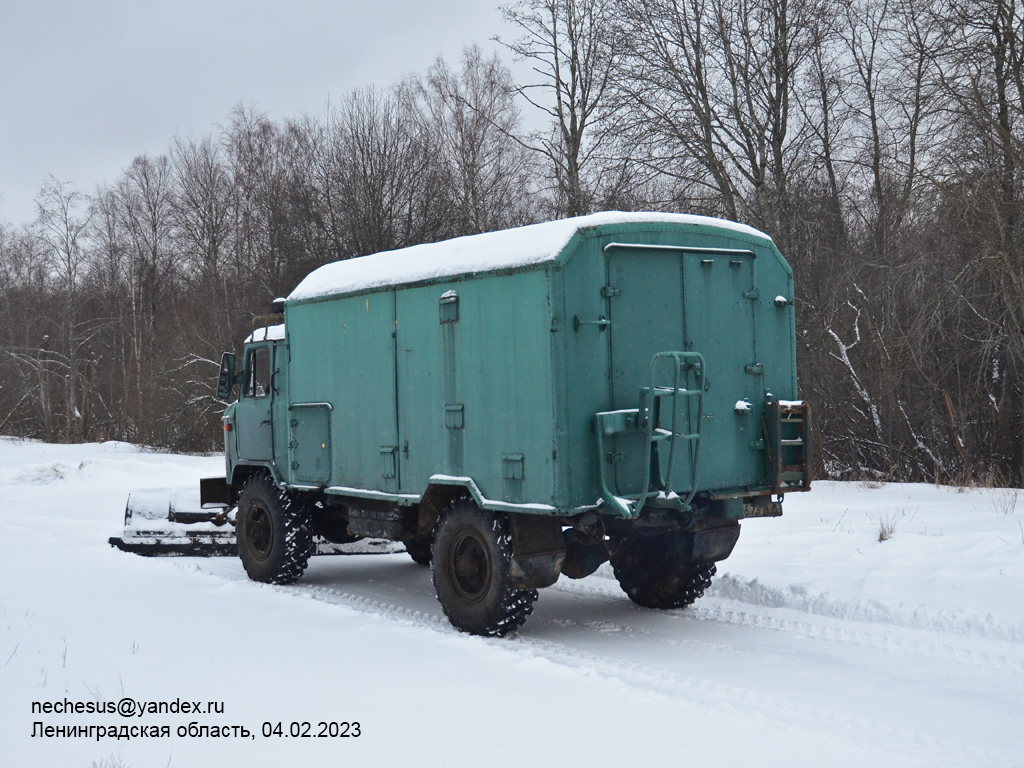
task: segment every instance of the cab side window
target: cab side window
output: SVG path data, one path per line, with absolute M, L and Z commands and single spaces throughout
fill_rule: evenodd
M 270 368 L 270 350 L 267 346 L 249 350 L 245 368 L 247 373 L 245 391 L 245 397 L 256 398 L 264 397 L 269 394 L 271 373 Z

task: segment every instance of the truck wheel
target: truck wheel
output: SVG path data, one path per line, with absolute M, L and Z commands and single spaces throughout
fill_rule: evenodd
M 694 561 L 679 556 L 681 533 L 657 535 L 649 538 L 634 536 L 622 542 L 611 557 L 614 574 L 621 587 L 633 602 L 645 607 L 659 609 L 672 609 L 688 606 L 700 598 L 711 584 L 716 568 L 714 562 Z
M 289 584 L 298 580 L 305 570 L 312 548 L 312 528 L 309 511 L 304 504 L 276 488 L 270 477 L 264 474 L 256 474 L 246 481 L 240 494 L 236 522 L 236 535 L 239 553 L 248 576 L 253 580 L 266 583 Z
M 507 517 L 483 511 L 467 499 L 459 499 L 443 514 L 434 536 L 432 551 L 432 575 L 437 597 L 447 617 L 456 628 L 474 634 L 488 636 L 504 636 L 521 626 L 532 612 L 537 590 L 518 590 L 511 586 L 510 568 L 512 545 Z

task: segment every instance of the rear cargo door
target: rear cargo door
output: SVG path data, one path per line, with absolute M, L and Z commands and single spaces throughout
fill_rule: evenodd
M 681 351 L 685 350 L 682 301 L 683 279 L 681 255 L 677 250 L 619 248 L 608 251 L 608 283 L 603 291 L 608 297 L 610 328 L 610 370 L 613 410 L 638 408 L 640 388 L 651 385 L 651 361 L 655 354 L 664 351 Z M 644 464 L 644 444 L 639 435 L 626 433 L 616 436 L 614 450 L 609 458 L 613 464 L 619 494 L 633 494 L 642 491 Z M 681 484 L 690 482 L 687 474 L 674 473 Z M 682 467 L 687 461 L 679 461 L 677 465 Z
M 684 339 L 682 297 L 682 268 L 680 254 L 673 250 L 616 249 L 609 252 L 608 261 L 609 284 L 604 290 L 610 297 L 611 388 L 614 409 L 637 408 L 640 386 L 649 386 L 651 358 L 659 351 L 684 351 Z
M 710 250 L 704 253 L 686 254 L 682 259 L 686 349 L 702 353 L 707 364 L 700 464 L 700 486 L 708 488 L 734 488 L 757 483 L 764 474 L 763 456 L 750 445 L 761 436 L 760 414 L 764 397 L 762 372 L 756 357 L 756 341 L 754 319 L 755 302 L 758 297 L 755 281 L 755 258 L 751 251 L 718 252 Z M 736 404 L 741 401 L 750 402 L 751 411 L 736 411 Z
M 640 388 L 651 385 L 651 360 L 656 353 L 666 351 L 699 352 L 706 361 L 703 423 L 699 426 L 700 436 L 699 488 L 739 486 L 760 476 L 760 455 L 750 448 L 760 410 L 741 418 L 733 411 L 737 401 L 746 399 L 759 410 L 762 394 L 756 369 L 753 317 L 754 260 L 752 252 L 633 246 L 628 248 L 614 248 L 608 251 L 608 283 L 611 357 L 611 385 L 614 409 L 637 408 Z M 613 459 L 620 493 L 638 493 L 643 473 L 643 442 L 635 435 L 618 435 Z M 680 490 L 690 487 L 688 446 L 680 442 L 683 453 L 676 460 L 671 486 Z M 682 397 L 678 402 L 681 429 L 697 430 L 696 399 Z M 671 385 L 671 367 L 666 360 L 655 385 Z

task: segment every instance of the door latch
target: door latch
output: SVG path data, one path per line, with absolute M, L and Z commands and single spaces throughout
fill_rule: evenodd
M 574 316 L 573 327 L 576 332 L 580 331 L 581 326 L 586 325 L 595 325 L 599 326 L 599 332 L 603 332 L 611 325 L 611 321 L 601 315 L 598 320 L 592 321 L 587 321 L 581 320 L 578 316 Z

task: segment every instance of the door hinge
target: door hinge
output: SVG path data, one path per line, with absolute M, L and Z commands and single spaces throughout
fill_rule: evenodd
M 759 363 L 749 365 L 745 366 L 745 373 L 753 375 L 763 375 L 763 365 Z
M 742 295 L 745 299 L 755 300 L 759 298 L 759 290 L 756 288 L 751 288 L 744 291 Z
M 606 298 L 617 296 L 621 294 L 620 290 L 610 285 L 607 285 L 601 288 L 601 295 Z

